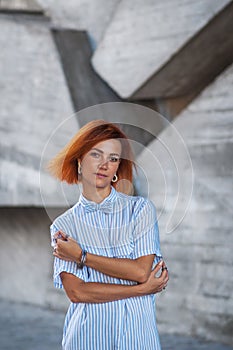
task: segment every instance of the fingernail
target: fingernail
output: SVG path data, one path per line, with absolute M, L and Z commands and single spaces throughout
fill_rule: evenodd
M 163 260 L 162 259 L 159 263 L 160 267 L 163 263 Z

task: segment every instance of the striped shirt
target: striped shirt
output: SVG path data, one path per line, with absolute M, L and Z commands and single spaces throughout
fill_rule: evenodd
M 146 255 L 155 254 L 154 266 L 161 259 L 159 234 L 155 208 L 151 201 L 139 196 L 129 196 L 118 192 L 112 187 L 110 195 L 99 204 L 89 201 L 81 194 L 78 202 L 55 220 L 51 226 L 51 235 L 60 230 L 70 235 L 79 243 L 80 247 L 93 254 L 109 257 L 135 259 Z M 160 345 L 156 322 L 155 295 L 146 295 L 148 296 L 135 297 L 104 303 L 71 303 L 65 319 L 62 345 L 64 350 L 160 350 Z M 94 269 L 85 266 L 79 270 L 75 262 L 68 262 L 61 259 L 55 258 L 54 263 L 54 285 L 58 288 L 62 288 L 60 273 L 64 271 L 72 274 L 86 282 L 97 282 L 130 285 L 136 284 L 136 282 L 117 278 L 106 275 Z

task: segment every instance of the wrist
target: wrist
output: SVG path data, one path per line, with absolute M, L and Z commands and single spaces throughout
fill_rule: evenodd
M 136 285 L 137 289 L 138 296 L 144 296 L 148 294 L 145 287 L 145 283 L 140 283 Z
M 80 252 L 76 255 L 75 259 L 74 259 L 77 264 L 79 264 L 81 262 L 82 254 L 82 250 L 80 250 Z
M 87 255 L 87 251 L 83 249 L 81 251 L 81 256 L 80 256 L 78 261 L 76 261 L 77 263 L 77 265 L 79 269 L 82 269 L 86 262 Z

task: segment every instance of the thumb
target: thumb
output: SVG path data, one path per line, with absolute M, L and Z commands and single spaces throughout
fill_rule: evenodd
M 162 267 L 164 262 L 163 261 L 162 259 L 159 263 L 157 263 L 153 270 L 153 273 L 157 273 Z
M 54 234 L 54 238 L 59 239 L 65 239 L 67 235 L 62 231 L 60 230 L 58 231 Z

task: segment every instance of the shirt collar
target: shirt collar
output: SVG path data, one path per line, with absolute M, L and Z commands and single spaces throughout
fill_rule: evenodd
M 81 193 L 78 204 L 79 202 L 83 207 L 87 207 L 89 208 L 92 206 L 98 208 L 104 207 L 106 208 L 109 204 L 109 210 L 107 211 L 112 211 L 113 209 L 113 202 L 116 200 L 117 196 L 117 192 L 113 186 L 111 186 L 111 191 L 110 193 L 102 202 L 98 203 L 98 204 L 85 198 L 83 194 Z

